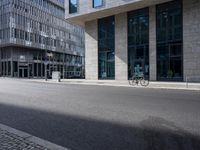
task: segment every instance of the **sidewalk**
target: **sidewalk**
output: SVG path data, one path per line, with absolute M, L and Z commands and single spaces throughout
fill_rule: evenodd
M 67 149 L 49 142 L 33 136 L 29 134 L 23 132 L 12 128 L 4 125 L 2 124 L 0 124 L 0 149 L 3 150 L 69 150 Z
M 156 81 L 154 82 L 150 82 L 148 86 L 146 87 L 144 87 L 140 85 L 136 85 L 134 86 L 130 85 L 128 81 L 124 81 L 106 80 L 94 80 L 76 79 L 61 79 L 61 82 L 57 82 L 49 79 L 50 80 L 46 81 L 43 79 L 28 79 L 27 81 L 41 82 L 48 83 L 66 84 L 74 84 L 91 85 L 108 86 L 113 86 L 126 87 L 143 88 L 149 88 L 166 89 L 174 89 L 191 90 L 200 90 L 200 83 L 194 83 L 188 82 L 190 83 L 182 82 L 160 82 Z

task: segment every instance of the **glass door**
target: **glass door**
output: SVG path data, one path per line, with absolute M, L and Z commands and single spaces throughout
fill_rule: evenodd
M 133 75 L 137 75 L 138 71 L 135 70 L 139 70 L 139 74 L 142 75 L 144 75 L 148 80 L 149 76 L 149 60 L 148 49 L 147 45 L 143 45 L 141 46 L 136 46 L 131 48 L 131 50 L 129 47 L 129 53 L 132 53 L 129 56 L 129 77 L 130 79 Z
M 20 67 L 19 70 L 19 77 L 22 78 L 28 78 L 28 68 L 26 67 Z
M 99 55 L 99 76 L 103 79 L 112 79 L 114 75 L 114 53 L 110 52 L 100 52 Z

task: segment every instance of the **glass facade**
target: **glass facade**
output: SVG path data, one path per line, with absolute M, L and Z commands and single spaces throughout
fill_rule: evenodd
M 115 77 L 115 25 L 114 16 L 110 16 L 112 17 L 109 17 L 101 19 L 98 20 L 98 75 L 99 79 L 114 79 Z
M 177 0 L 163 4 L 157 6 L 157 17 L 156 21 L 157 31 L 157 80 L 161 80 L 168 81 L 166 80 L 177 81 L 182 81 L 183 79 L 183 53 L 182 48 L 183 50 L 182 43 L 182 3 L 180 0 Z
M 69 14 L 76 13 L 77 13 L 78 5 L 78 0 L 69 0 Z
M 147 8 L 143 9 L 134 11 L 128 13 L 128 78 L 130 78 L 134 75 L 136 75 L 135 69 L 136 71 L 138 67 L 140 71 L 139 73 L 146 76 L 144 77 L 147 78 L 149 77 L 149 9 Z
M 103 6 L 103 0 L 93 0 L 93 8 L 99 7 Z
M 57 2 L 65 2 L 62 0 L 58 0 L 54 3 L 48 0 L 0 0 L 0 71 L 0 76 L 22 77 L 37 78 L 43 78 L 44 76 L 45 64 L 47 64 L 47 72 L 50 77 L 53 71 L 60 71 L 63 77 L 68 78 L 78 76 L 82 76 L 84 67 L 84 30 L 77 26 L 71 24 L 64 19 L 64 14 L 65 10 L 64 7 L 57 5 Z M 50 55 L 47 59 L 46 55 Z

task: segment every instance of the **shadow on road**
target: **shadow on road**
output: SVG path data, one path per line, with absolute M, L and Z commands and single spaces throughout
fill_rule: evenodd
M 67 114 L 65 115 L 60 114 L 51 112 L 47 112 L 35 109 L 26 108 L 4 104 L 0 104 L 0 123 L 7 125 L 12 127 L 29 133 L 33 135 L 52 142 L 66 147 L 72 150 L 200 150 L 200 137 L 191 134 L 178 127 L 172 122 L 170 122 L 161 118 L 151 117 L 135 125 L 128 125 L 99 120 Z

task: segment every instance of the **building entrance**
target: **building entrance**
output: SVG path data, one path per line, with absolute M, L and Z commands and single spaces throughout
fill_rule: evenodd
M 22 78 L 28 78 L 28 68 L 26 67 L 20 67 L 19 70 L 19 77 Z
M 0 76 L 5 76 L 21 78 L 45 78 L 45 71 L 47 71 L 47 78 L 51 78 L 53 70 L 54 71 L 60 71 L 62 75 L 62 78 L 79 78 L 83 75 L 82 72 L 82 57 L 75 55 L 68 54 L 64 54 L 63 58 L 63 54 L 57 53 L 52 53 L 52 56 L 48 58 L 47 62 L 47 66 L 45 69 L 45 53 L 41 51 L 36 51 L 32 52 L 27 50 L 26 54 L 25 51 L 19 50 L 16 48 L 16 50 L 9 49 L 11 50 L 9 51 L 6 49 L 0 49 L 0 56 L 2 57 L 0 60 Z
M 130 49 L 129 53 L 130 53 L 132 57 L 129 56 L 129 77 L 130 79 L 133 75 L 137 75 L 135 73 L 136 70 L 139 70 L 139 73 L 143 75 L 148 79 L 149 75 L 149 67 L 148 50 L 148 45 L 145 45 L 141 46 L 136 46 L 131 48 L 130 46 L 129 51 Z
M 111 78 L 111 80 L 114 75 L 114 55 L 112 53 L 108 52 L 99 52 L 99 76 L 102 78 L 106 78 L 108 79 Z
M 18 65 L 18 77 L 21 78 L 27 78 L 31 77 L 31 76 L 32 72 L 31 74 L 32 70 L 32 65 L 27 62 L 19 62 Z

